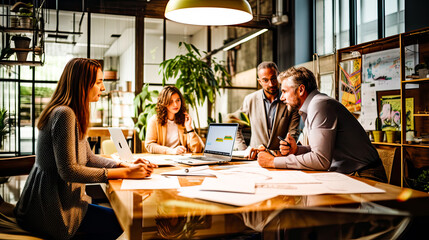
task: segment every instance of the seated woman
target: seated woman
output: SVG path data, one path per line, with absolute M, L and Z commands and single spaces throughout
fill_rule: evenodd
M 69 239 L 78 234 L 81 239 L 115 239 L 123 232 L 112 209 L 88 203 L 92 200 L 85 193 L 85 183 L 98 183 L 105 182 L 109 179 L 124 178 L 144 178 L 150 176 L 155 166 L 145 160 L 139 159 L 133 163 L 120 162 L 94 155 L 90 148 L 86 137 L 90 116 L 90 102 L 96 102 L 104 90 L 103 77 L 100 63 L 96 60 L 80 58 L 74 58 L 67 63 L 52 98 L 42 112 L 37 125 L 39 131 L 35 163 L 27 179 L 21 196 L 14 211 L 19 225 L 29 231 L 47 239 Z
M 201 139 L 192 127 L 192 120 L 186 109 L 184 98 L 180 91 L 175 86 L 167 86 L 159 94 L 156 108 L 157 114 L 151 117 L 148 122 L 146 135 L 145 146 L 149 153 L 168 154 L 180 154 L 188 152 L 193 153 L 197 153 L 202 152 L 204 145 Z

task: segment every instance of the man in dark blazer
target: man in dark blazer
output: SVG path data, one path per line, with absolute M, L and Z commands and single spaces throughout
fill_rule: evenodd
M 300 119 L 298 112 L 279 100 L 281 95 L 279 88 L 279 83 L 277 79 L 279 72 L 275 63 L 271 62 L 262 62 L 258 67 L 258 83 L 261 85 L 262 89 L 248 95 L 244 99 L 242 107 L 237 112 L 244 112 L 249 118 L 251 126 L 251 137 L 249 149 L 244 140 L 241 129 L 237 133 L 237 137 L 235 147 L 239 150 L 243 150 L 247 149 L 248 156 L 255 159 L 258 149 L 265 149 L 260 145 L 265 145 L 269 149 L 278 150 L 280 145 L 277 136 L 286 137 L 288 131 L 296 140 L 298 137 L 298 127 Z

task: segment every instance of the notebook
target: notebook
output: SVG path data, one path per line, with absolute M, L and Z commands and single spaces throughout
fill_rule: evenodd
M 233 148 L 236 137 L 236 133 L 238 128 L 238 123 L 211 123 L 209 126 L 206 141 L 205 147 L 203 153 L 205 154 L 202 156 L 188 157 L 179 158 L 176 162 L 188 165 L 197 165 L 216 164 L 225 163 L 231 161 Z
M 121 129 L 122 128 L 108 128 L 109 131 L 111 136 L 111 139 L 114 143 L 116 149 L 121 160 L 124 161 L 131 162 L 137 159 L 135 158 L 134 158 L 132 153 L 125 138 Z M 157 159 L 155 160 L 149 160 L 150 162 L 155 164 L 159 166 L 168 166 L 175 165 L 171 162 L 161 159 Z

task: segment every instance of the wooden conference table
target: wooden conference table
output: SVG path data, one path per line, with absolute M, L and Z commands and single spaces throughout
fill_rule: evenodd
M 179 196 L 176 189 L 160 190 L 121 190 L 122 180 L 110 180 L 106 188 L 107 195 L 120 223 L 129 239 L 148 239 L 203 238 L 210 239 L 229 238 L 245 236 L 268 239 L 279 238 L 308 238 L 311 234 L 326 238 L 327 235 L 330 239 L 353 238 L 374 234 L 381 234 L 386 231 L 391 233 L 407 225 L 410 219 L 419 218 L 427 219 L 429 215 L 429 198 L 427 193 L 422 192 L 364 179 L 355 178 L 372 186 L 385 190 L 385 193 L 369 194 L 340 194 L 297 196 L 278 196 L 268 200 L 244 207 L 239 207 Z M 202 184 L 204 177 L 188 177 L 179 177 L 180 186 L 190 186 Z M 182 165 L 173 167 L 164 167 L 156 169 L 155 173 L 176 170 L 187 166 Z M 240 164 L 240 162 L 231 162 L 228 164 Z M 216 169 L 216 165 L 210 168 Z

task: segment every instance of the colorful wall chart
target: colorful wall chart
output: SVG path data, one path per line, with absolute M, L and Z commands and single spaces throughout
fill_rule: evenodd
M 395 49 L 390 49 L 367 54 L 362 56 L 363 63 L 362 72 L 362 83 L 375 83 L 377 91 L 384 90 L 389 90 L 400 89 L 400 52 L 399 48 L 393 48 Z M 407 47 L 405 53 L 405 65 L 406 75 L 410 74 L 414 71 L 414 67 L 417 62 L 418 64 L 418 54 L 414 54 L 418 51 L 418 45 L 411 45 Z
M 361 59 L 356 59 L 354 60 L 340 63 L 339 66 L 341 70 L 340 75 L 340 84 L 341 98 L 341 102 L 348 110 L 352 112 L 356 112 L 361 110 Z M 348 71 L 344 70 L 346 69 L 351 69 Z

